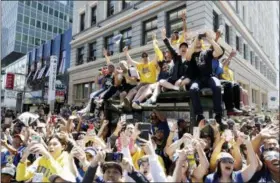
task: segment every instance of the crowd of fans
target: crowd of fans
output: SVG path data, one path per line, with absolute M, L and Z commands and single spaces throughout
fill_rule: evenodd
M 233 73 L 229 68 L 230 61 L 236 54 L 233 49 L 227 58 L 222 57 L 226 51 L 219 43 L 222 31 L 213 32 L 207 31 L 202 34 L 198 34 L 190 40 L 184 23 L 183 33 L 174 32 L 169 40 L 167 37 L 165 29 L 161 29 L 162 39 L 167 48 L 163 53 L 160 49 L 154 33 L 153 38 L 153 44 L 155 52 L 155 58 L 151 61 L 147 52 L 143 52 L 141 62 L 136 62 L 130 57 L 128 49 L 124 47 L 124 53 L 127 59 L 119 62 L 117 66 L 111 62 L 106 50 L 103 50 L 107 65 L 100 70 L 100 75 L 96 80 L 100 89 L 90 95 L 90 101 L 84 109 L 69 106 L 63 109 L 57 114 L 50 112 L 46 115 L 45 110 L 38 110 L 36 119 L 29 119 L 27 124 L 10 111 L 6 111 L 1 114 L 1 183 L 16 182 L 133 182 L 204 182 L 208 183 L 221 182 L 280 182 L 279 173 L 280 162 L 279 155 L 279 114 L 264 115 L 248 111 L 248 97 L 245 90 L 233 81 Z M 122 114 L 115 125 L 104 115 L 103 103 L 118 94 L 121 101 L 119 107 L 125 110 L 140 109 L 144 106 L 155 104 L 160 93 L 168 90 L 183 91 L 189 91 L 190 96 L 196 117 L 192 135 L 187 129 L 187 124 L 191 119 L 181 119 L 169 120 L 162 112 L 154 110 L 145 123 L 140 121 L 136 123 L 129 122 L 126 114 Z M 214 111 L 216 115 L 214 119 L 206 119 L 203 115 L 203 110 L 200 100 L 200 90 L 206 87 L 212 90 Z M 227 112 L 227 118 L 223 118 L 223 101 Z M 92 116 L 86 114 L 91 111 L 96 113 Z M 186 22 L 183 14 L 182 19 Z M 206 42 L 211 45 L 207 47 Z

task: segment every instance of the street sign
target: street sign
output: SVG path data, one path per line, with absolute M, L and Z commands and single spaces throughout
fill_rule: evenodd
M 7 73 L 6 78 L 6 87 L 4 88 L 12 90 L 14 89 L 14 84 L 15 74 L 11 73 Z

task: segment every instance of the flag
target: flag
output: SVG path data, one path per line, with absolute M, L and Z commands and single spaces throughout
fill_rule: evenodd
M 46 68 L 46 66 L 44 66 L 40 71 L 38 75 L 37 79 L 41 79 L 43 75 Z
M 122 36 L 122 34 L 119 34 L 115 36 L 114 35 L 113 40 L 115 44 L 119 44 L 121 40 Z

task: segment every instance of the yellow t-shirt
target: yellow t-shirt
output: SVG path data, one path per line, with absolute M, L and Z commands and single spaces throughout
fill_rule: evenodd
M 138 160 L 145 155 L 144 151 L 140 149 L 138 149 L 132 156 L 132 160 L 133 164 L 137 171 L 138 169 L 139 171 Z M 165 171 L 166 171 L 163 159 L 159 156 L 157 154 L 158 160 L 159 162 L 165 173 Z
M 183 43 L 184 41 L 185 43 L 185 35 L 183 32 L 179 37 L 179 39 L 177 40 L 173 40 L 171 43 L 171 45 L 174 45 L 172 46 Z
M 222 79 L 229 81 L 234 81 L 233 77 L 233 73 L 232 70 L 230 70 L 228 66 L 224 66 L 223 69 Z
M 31 166 L 27 167 L 27 163 L 19 163 L 16 170 L 17 174 L 16 175 L 16 180 L 19 181 L 26 181 L 31 179 L 34 177 L 35 173 L 43 173 L 43 177 L 41 182 L 49 182 L 49 177 L 54 174 L 57 174 L 62 171 L 63 167 L 66 168 L 63 166 L 69 166 L 68 163 L 68 158 L 69 156 L 67 152 L 63 152 L 56 160 L 51 160 L 47 159 L 44 157 L 43 156 L 38 158 Z
M 151 84 L 156 82 L 157 74 L 157 65 L 152 62 L 148 62 L 147 64 L 141 63 L 137 64 L 137 66 L 136 66 L 140 76 L 140 82 L 143 83 Z

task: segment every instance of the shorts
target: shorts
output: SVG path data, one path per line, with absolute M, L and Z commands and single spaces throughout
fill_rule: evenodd
M 141 83 L 139 84 L 132 89 L 134 89 L 138 91 L 141 87 L 150 85 L 146 83 Z
M 126 84 L 124 84 L 121 86 L 119 91 L 121 92 L 125 92 L 123 91 L 128 92 L 135 87 L 137 86 L 133 85 L 125 83 Z
M 173 80 L 171 77 L 167 79 L 167 83 L 168 82 L 174 85 L 176 82 L 176 80 Z

